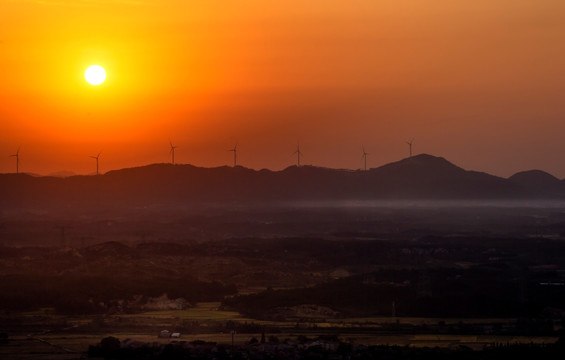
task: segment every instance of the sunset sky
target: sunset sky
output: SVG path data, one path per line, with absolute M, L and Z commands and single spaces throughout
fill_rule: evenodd
M 507 177 L 517 171 L 538 168 L 565 179 L 565 1 L 561 0 L 181 0 L 0 0 L 0 172 L 15 172 L 15 160 L 12 156 L 20 146 L 21 171 L 43 174 L 64 170 L 85 174 L 95 172 L 95 161 L 88 157 L 101 151 L 100 171 L 169 161 L 169 139 L 177 146 L 175 161 L 208 167 L 231 164 L 233 154 L 227 151 L 237 142 L 239 163 L 245 167 L 281 169 L 295 163 L 295 146 L 300 142 L 305 164 L 354 169 L 362 167 L 362 143 L 368 152 L 368 166 L 376 167 L 408 156 L 406 141 L 414 137 L 414 152 L 442 156 L 460 166 Z M 105 68 L 107 80 L 99 86 L 88 85 L 83 75 L 87 67 L 95 63 Z

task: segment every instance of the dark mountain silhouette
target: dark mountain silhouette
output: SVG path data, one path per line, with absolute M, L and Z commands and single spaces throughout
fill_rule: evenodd
M 565 198 L 565 184 L 547 173 L 536 171 L 519 173 L 507 179 L 480 172 L 468 171 L 456 166 L 443 158 L 423 154 L 365 171 L 357 171 L 306 166 L 298 167 L 292 166 L 280 171 L 261 170 L 257 171 L 239 166 L 231 167 L 202 168 L 188 165 L 154 164 L 140 167 L 115 170 L 99 176 L 43 177 L 34 177 L 24 174 L 0 174 L 0 204 L 4 210 L 10 207 L 58 207 L 62 209 L 71 209 L 77 206 L 99 207 L 110 206 L 173 206 L 177 204 L 262 202 L 268 204 L 281 201 L 403 199 L 504 199 Z
M 50 173 L 46 176 L 59 177 L 68 177 L 77 175 L 77 174 L 71 171 L 60 170 L 62 171 L 52 172 L 54 173 Z
M 371 170 L 368 179 L 366 186 L 372 186 L 377 197 L 400 198 L 425 198 L 434 199 L 441 198 L 464 199 L 509 198 L 524 196 L 519 187 L 509 183 L 506 179 L 480 172 L 468 171 L 456 166 L 443 158 L 424 154 L 396 162 Z
M 548 173 L 540 170 L 531 170 L 517 173 L 508 179 L 535 194 L 542 195 L 565 195 L 565 183 Z

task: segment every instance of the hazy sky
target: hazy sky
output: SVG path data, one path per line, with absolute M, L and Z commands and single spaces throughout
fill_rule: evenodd
M 465 168 L 506 176 L 535 167 L 565 178 L 565 2 L 561 0 L 255 0 L 120 0 L 0 0 L 0 172 L 15 171 L 15 159 L 8 157 L 21 146 L 21 170 L 44 174 L 62 169 L 86 174 L 95 171 L 95 160 L 88 158 L 102 150 L 101 171 L 169 160 L 169 139 L 177 146 L 175 161 L 203 166 L 231 165 L 232 155 L 228 150 L 238 142 L 240 164 L 248 167 L 280 169 L 295 163 L 294 151 L 299 140 L 306 164 L 354 169 L 362 167 L 362 143 L 369 153 L 368 166 L 373 167 L 408 156 L 406 141 L 415 138 L 414 152 L 442 156 Z M 107 81 L 96 88 L 84 81 L 84 70 L 93 63 L 105 67 Z

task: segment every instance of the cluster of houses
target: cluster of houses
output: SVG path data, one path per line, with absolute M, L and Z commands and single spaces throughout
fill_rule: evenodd
M 110 341 L 103 341 L 98 345 L 89 347 L 88 356 L 118 359 L 131 359 L 135 358 L 154 359 L 185 358 L 196 359 L 210 359 L 287 360 L 310 359 L 344 360 L 349 359 L 433 359 L 464 358 L 469 360 L 500 359 L 506 358 L 517 359 L 545 358 L 554 359 L 563 358 L 565 348 L 562 341 L 554 344 L 490 344 L 476 351 L 464 346 L 457 346 L 452 348 L 400 346 L 390 346 L 384 345 L 370 346 L 339 341 L 337 337 L 333 339 L 328 338 L 306 339 L 299 341 L 270 342 L 262 343 L 254 342 L 239 346 L 219 345 L 213 342 L 207 342 L 199 340 L 189 342 L 183 341 L 172 341 L 166 344 L 157 342 L 145 343 L 130 339 L 121 342 L 115 338 Z
M 261 343 L 257 341 L 238 346 L 220 345 L 213 342 L 197 341 L 172 341 L 168 343 L 145 343 L 128 338 L 113 349 L 105 349 L 100 346 L 91 346 L 89 350 L 89 356 L 109 356 L 116 359 L 127 358 L 134 356 L 154 358 L 166 358 L 178 356 L 190 358 L 204 358 L 227 359 L 235 358 L 246 359 L 300 359 L 308 357 L 332 359 L 343 359 L 341 352 L 342 344 L 337 339 L 333 340 L 315 339 L 304 341 L 269 342 Z M 354 348 L 348 347 L 348 351 L 356 351 L 368 349 L 363 345 L 359 345 Z M 175 334 L 165 330 L 159 333 L 159 337 Z
M 161 338 L 180 338 L 181 336 L 182 335 L 178 332 L 171 332 L 168 330 L 162 330 L 161 332 L 160 330 L 158 337 Z

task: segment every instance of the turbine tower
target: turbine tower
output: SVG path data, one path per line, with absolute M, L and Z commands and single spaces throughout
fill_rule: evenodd
M 367 168 L 367 155 L 369 155 L 365 150 L 364 145 L 362 145 L 363 156 L 364 160 L 364 169 L 366 172 Z
M 66 248 L 68 246 L 67 242 L 66 231 L 67 230 L 73 227 L 67 226 L 57 226 L 55 227 L 61 231 L 61 246 L 62 248 Z
M 235 168 L 237 164 L 237 149 L 238 143 L 236 143 L 233 149 L 229 149 L 228 151 L 232 151 L 234 154 L 234 163 L 233 167 Z
M 19 153 L 20 147 L 18 147 L 17 152 L 14 154 L 9 156 L 11 157 L 15 157 L 16 159 L 16 174 L 20 173 L 19 172 Z
M 96 160 L 96 175 L 99 175 L 99 158 L 101 154 L 101 152 L 100 152 L 95 156 L 90 156 L 88 157 L 92 158 Z
M 411 159 L 412 155 L 412 146 L 414 142 L 414 138 L 412 138 L 412 140 L 408 142 L 406 142 L 409 146 L 409 156 Z
M 297 150 L 293 153 L 294 154 L 292 155 L 297 154 L 297 167 L 300 167 L 300 157 L 303 156 L 301 150 L 300 151 L 300 146 L 298 142 L 297 146 Z
M 175 161 L 174 163 L 174 155 L 175 149 L 179 146 L 174 146 L 170 140 L 170 150 L 171 158 L 171 162 L 174 166 Z

